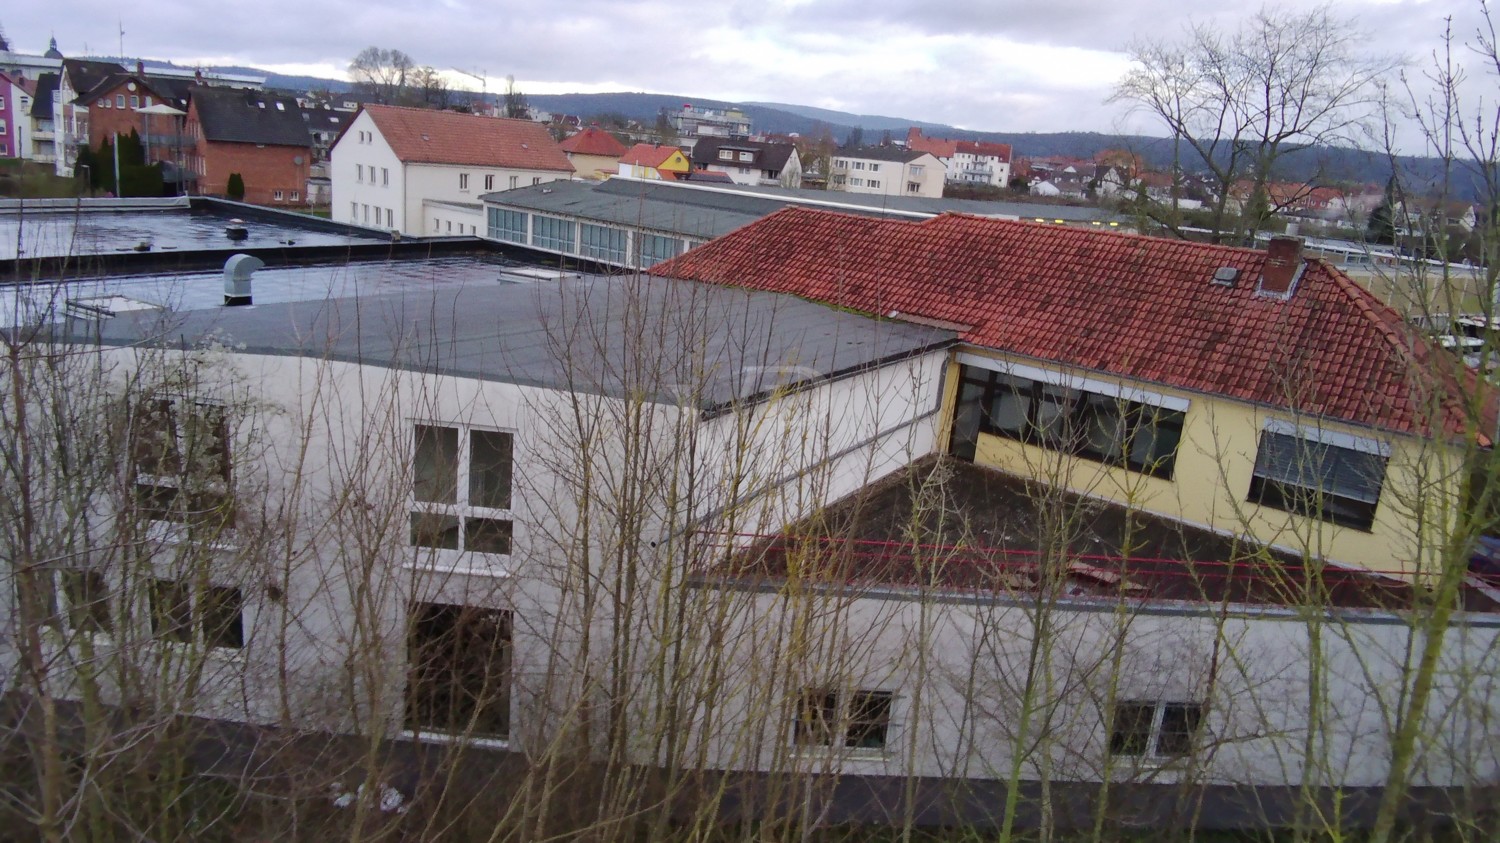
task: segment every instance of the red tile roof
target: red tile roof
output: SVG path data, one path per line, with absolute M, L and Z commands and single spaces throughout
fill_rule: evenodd
M 918 224 L 789 207 L 656 267 L 657 274 L 788 293 L 880 315 L 900 314 L 961 324 L 966 342 L 1034 359 L 1408 433 L 1424 432 L 1434 396 L 1444 405 L 1442 430 L 1456 434 L 1464 425 L 1454 398 L 1471 379 L 1454 357 L 1435 349 L 1395 312 L 1337 270 L 1318 260 L 1310 260 L 1289 301 L 1255 294 L 1267 254 L 1258 250 L 948 214 Z M 1241 270 L 1232 288 L 1209 283 L 1220 266 Z
M 599 128 L 592 126 L 560 142 L 560 146 L 567 154 L 605 156 L 618 158 L 626 152 L 626 147 L 610 133 Z
M 575 169 L 543 125 L 531 121 L 488 117 L 445 111 L 367 104 L 362 109 L 371 117 L 382 136 L 403 163 L 448 164 L 571 172 Z
M 668 160 L 672 154 L 679 151 L 678 147 L 639 143 L 627 150 L 619 162 L 623 165 L 631 165 L 658 168 Z
M 986 142 L 958 141 L 955 146 L 957 152 L 978 156 L 990 156 L 1007 163 L 1011 162 L 1012 148 L 1009 144 Z

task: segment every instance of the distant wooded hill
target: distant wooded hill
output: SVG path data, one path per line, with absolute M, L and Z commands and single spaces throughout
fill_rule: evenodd
M 893 139 L 903 139 L 909 126 L 920 127 L 927 136 L 1009 143 L 1017 155 L 1031 157 L 1062 156 L 1089 160 L 1105 149 L 1124 149 L 1136 152 L 1151 169 L 1168 169 L 1172 161 L 1172 142 L 1166 138 L 1091 132 L 1024 133 L 971 131 L 941 124 L 903 118 L 857 114 L 794 104 L 755 102 L 732 103 L 689 96 L 623 92 L 591 94 L 527 95 L 531 104 L 540 109 L 586 117 L 611 113 L 650 124 L 663 108 L 676 110 L 686 103 L 713 108 L 738 106 L 750 117 L 757 131 L 768 133 L 814 135 L 826 127 L 838 141 L 845 142 L 856 127 L 862 131 L 864 143 L 879 143 L 888 131 Z M 1340 147 L 1315 147 L 1286 157 L 1279 179 L 1327 184 L 1365 184 L 1383 186 L 1391 174 L 1390 161 L 1382 154 Z M 249 67 L 219 67 L 212 70 L 266 76 L 269 87 L 298 91 L 321 90 L 340 92 L 352 89 L 347 81 L 275 74 Z M 1406 156 L 1397 159 L 1397 164 L 1414 190 L 1439 183 L 1443 167 L 1437 159 Z M 1454 186 L 1456 197 L 1472 200 L 1481 194 L 1477 183 L 1460 173 Z

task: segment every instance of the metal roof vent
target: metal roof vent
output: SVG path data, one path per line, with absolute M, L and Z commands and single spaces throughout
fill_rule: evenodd
M 251 255 L 241 253 L 230 256 L 224 267 L 224 306 L 246 306 L 253 304 L 251 283 L 254 272 L 264 266 L 263 261 Z
M 1224 266 L 1217 268 L 1210 284 L 1219 286 L 1230 287 L 1234 287 L 1240 275 L 1240 271 L 1237 267 Z

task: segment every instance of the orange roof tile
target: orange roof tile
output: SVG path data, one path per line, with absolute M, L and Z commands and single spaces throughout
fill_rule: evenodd
M 1408 433 L 1425 431 L 1431 406 L 1442 406 L 1443 430 L 1456 434 L 1464 425 L 1455 400 L 1473 382 L 1454 357 L 1437 350 L 1391 309 L 1330 265 L 1310 259 L 1289 300 L 1272 299 L 1254 292 L 1267 257 L 1263 251 L 1166 239 L 949 214 L 917 224 L 790 207 L 656 267 L 657 274 L 787 293 L 880 315 L 903 314 L 968 326 L 961 336 L 969 343 L 1034 359 Z M 1232 288 L 1209 283 L 1219 267 L 1235 267 L 1241 274 Z
M 627 150 L 621 158 L 620 164 L 657 168 L 664 164 L 675 153 L 680 151 L 677 147 L 643 143 L 639 143 Z
M 449 164 L 573 172 L 573 168 L 562 150 L 543 125 L 525 120 L 494 118 L 446 111 L 368 104 L 362 108 L 372 119 L 382 136 L 403 163 Z
M 563 140 L 560 145 L 564 152 L 571 154 L 604 156 L 618 158 L 627 151 L 626 147 L 610 133 L 597 127 L 592 126 Z

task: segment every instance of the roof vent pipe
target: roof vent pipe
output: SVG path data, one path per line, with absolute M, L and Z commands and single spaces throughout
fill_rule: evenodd
M 263 261 L 251 255 L 241 253 L 230 256 L 224 267 L 224 303 L 226 307 L 251 305 L 253 301 L 252 296 L 252 277 L 255 272 L 264 266 Z

